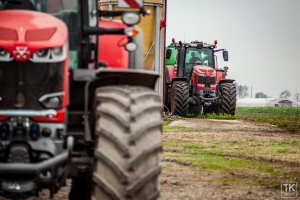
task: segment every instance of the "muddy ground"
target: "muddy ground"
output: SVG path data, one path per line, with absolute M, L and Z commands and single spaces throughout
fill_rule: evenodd
M 281 191 L 280 187 L 281 181 L 299 181 L 300 172 L 299 168 L 300 164 L 300 155 L 298 149 L 283 145 L 283 148 L 288 148 L 292 153 L 279 154 L 266 152 L 265 149 L 269 146 L 264 143 L 271 144 L 284 141 L 300 141 L 300 135 L 288 133 L 271 125 L 251 122 L 232 120 L 227 121 L 200 119 L 180 119 L 172 122 L 167 126 L 172 128 L 163 134 L 164 142 L 168 143 L 163 150 L 163 159 L 162 163 L 163 169 L 160 180 L 161 184 L 161 195 L 160 200 L 178 200 L 223 199 L 238 200 L 251 199 L 255 200 L 276 199 L 281 199 Z M 173 153 L 191 153 L 179 145 L 176 145 L 176 141 L 180 142 L 183 140 L 204 147 L 214 144 L 220 144 L 220 149 L 225 148 L 222 156 L 227 159 L 235 159 L 246 160 L 250 162 L 261 162 L 269 166 L 269 163 L 287 172 L 276 172 L 257 173 L 247 166 L 241 168 L 235 166 L 234 170 L 225 170 L 218 168 L 214 170 L 193 163 L 183 158 L 169 157 Z M 69 185 L 60 191 L 54 198 L 56 200 L 62 200 L 67 199 L 67 194 L 69 190 Z M 40 198 L 32 198 L 29 200 L 45 200 L 49 198 L 44 192 Z M 242 149 L 239 145 L 246 141 L 250 141 L 249 145 L 244 145 Z M 262 141 L 257 144 L 252 144 L 256 141 Z M 175 145 L 170 145 L 171 140 Z M 214 154 L 219 151 L 213 151 Z M 176 130 L 177 126 L 180 131 Z

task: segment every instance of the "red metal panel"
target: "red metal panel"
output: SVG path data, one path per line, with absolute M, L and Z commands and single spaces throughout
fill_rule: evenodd
M 168 76 L 169 80 L 167 81 L 172 81 L 176 76 L 177 78 L 177 73 L 174 66 L 167 66 L 168 74 Z
M 0 40 L 1 40 L 17 41 L 18 40 L 18 36 L 16 30 L 12 30 L 14 29 L 0 27 Z
M 28 30 L 26 33 L 25 40 L 28 41 L 46 41 L 50 40 L 50 39 L 54 34 L 56 32 L 56 28 L 54 27 L 52 28 L 38 29 L 32 30 Z
M 100 62 L 105 62 L 108 66 L 110 68 L 128 68 L 129 59 L 129 55 L 124 46 L 127 42 L 127 36 L 123 35 L 105 35 L 99 37 L 99 45 L 98 58 Z M 99 24 L 100 24 L 100 27 L 105 28 L 126 28 L 126 25 L 118 21 L 105 20 L 101 20 Z

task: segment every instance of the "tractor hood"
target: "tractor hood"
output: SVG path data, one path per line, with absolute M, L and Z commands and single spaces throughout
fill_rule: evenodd
M 0 13 L 0 19 L 6 19 L 0 21 L 0 50 L 3 49 L 10 53 L 11 59 L 18 61 L 26 61 L 37 51 L 42 49 L 55 48 L 61 47 L 67 43 L 68 39 L 68 33 L 66 25 L 62 21 L 55 17 L 45 13 L 29 11 L 21 10 L 2 10 Z
M 212 68 L 207 66 L 197 65 L 195 66 L 194 67 L 194 71 L 196 74 L 200 76 L 200 75 L 204 76 L 203 75 L 208 77 L 212 76 L 216 76 L 216 70 Z

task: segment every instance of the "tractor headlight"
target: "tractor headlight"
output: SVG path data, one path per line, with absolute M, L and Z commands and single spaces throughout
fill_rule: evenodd
M 38 51 L 35 53 L 35 55 L 36 57 L 41 58 L 45 58 L 49 57 L 49 53 L 50 53 L 49 49 L 42 49 Z
M 126 12 L 122 15 L 122 19 L 123 23 L 124 23 L 129 26 L 132 26 L 138 24 L 140 21 L 140 15 L 138 13 Z
M 13 61 L 13 59 L 10 53 L 4 49 L 2 48 L 0 48 L 0 61 L 5 62 L 10 62 L 12 59 Z
M 62 55 L 63 51 L 63 47 L 58 47 L 60 48 L 54 48 L 53 50 L 53 54 L 58 56 Z
M 125 46 L 126 50 L 130 52 L 136 51 L 137 47 L 137 45 L 135 43 L 131 42 L 132 43 L 127 43 Z
M 50 63 L 61 62 L 65 60 L 67 56 L 67 44 L 63 45 L 65 46 L 55 48 L 43 49 L 39 50 L 34 53 L 30 59 L 30 61 L 34 62 L 35 63 Z

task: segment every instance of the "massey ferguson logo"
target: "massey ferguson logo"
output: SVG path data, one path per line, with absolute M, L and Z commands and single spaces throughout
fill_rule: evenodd
M 13 51 L 13 53 L 17 59 L 23 60 L 27 60 L 30 54 L 30 50 L 29 52 L 28 47 L 16 47 L 16 50 Z

